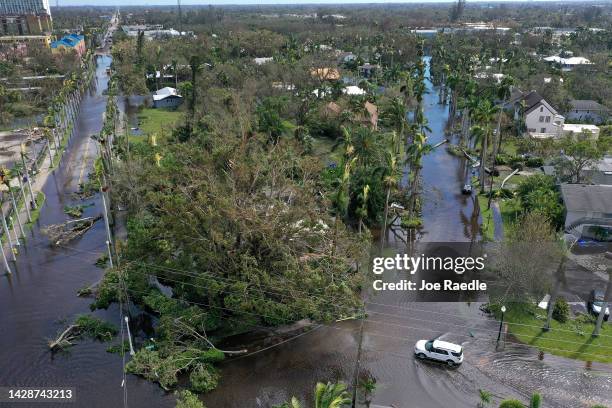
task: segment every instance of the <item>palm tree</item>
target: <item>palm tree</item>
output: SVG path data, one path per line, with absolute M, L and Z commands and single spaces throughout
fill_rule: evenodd
M 383 244 L 386 236 L 386 231 L 388 219 L 389 202 L 391 191 L 397 187 L 401 178 L 401 173 L 398 167 L 397 159 L 397 155 L 392 152 L 386 151 L 386 173 L 383 178 L 383 183 L 386 189 L 383 222 Z
M 486 99 L 479 104 L 474 113 L 474 117 L 482 130 L 481 150 L 480 157 L 480 186 L 481 192 L 484 192 L 485 184 L 485 163 L 487 155 L 488 142 L 491 136 L 492 131 L 491 124 L 492 121 L 498 108 L 492 104 L 490 100 Z
M 335 217 L 334 228 L 334 234 L 332 250 L 332 257 L 335 256 L 337 236 L 340 220 L 346 216 L 348 210 L 349 200 L 349 193 L 350 175 L 352 168 L 357 160 L 357 156 L 345 162 L 342 174 L 337 180 L 338 184 L 337 189 L 332 198 L 332 203 Z
M 315 408 L 340 408 L 349 406 L 352 402 L 345 384 L 341 383 L 333 384 L 329 382 L 327 384 L 317 383 L 315 390 Z
M 383 112 L 383 117 L 389 124 L 395 128 L 395 131 L 400 140 L 403 138 L 406 128 L 408 124 L 407 115 L 407 111 L 405 101 L 398 97 L 391 99 L 389 104 Z M 396 155 L 400 153 L 400 145 L 394 147 Z
M 358 231 L 360 235 L 362 231 L 363 221 L 364 218 L 367 218 L 368 212 L 368 198 L 370 187 L 367 183 L 363 188 L 363 191 L 358 195 L 358 199 L 361 205 L 356 209 L 356 213 L 359 218 L 358 223 Z
M 421 131 L 417 131 L 414 136 L 413 142 L 408 147 L 406 151 L 407 155 L 407 161 L 411 169 L 411 177 L 410 181 L 411 185 L 411 191 L 409 207 L 409 216 L 412 217 L 417 209 L 417 200 L 420 174 L 422 157 L 427 154 L 432 150 L 432 146 L 426 143 L 426 137 L 425 133 Z
M 196 83 L 198 74 L 202 69 L 202 64 L 200 56 L 196 55 L 192 55 L 189 62 L 191 73 L 192 90 L 190 107 L 191 115 L 191 122 L 195 121 L 195 107 L 197 92 L 197 88 Z
M 500 100 L 500 108 L 498 112 L 498 116 L 496 130 L 496 134 L 497 142 L 494 148 L 493 154 L 494 160 L 498 152 L 501 147 L 502 140 L 501 127 L 501 121 L 503 114 L 503 108 L 506 104 L 510 96 L 512 87 L 516 82 L 514 78 L 510 76 L 505 76 L 502 80 L 497 89 L 497 95 Z

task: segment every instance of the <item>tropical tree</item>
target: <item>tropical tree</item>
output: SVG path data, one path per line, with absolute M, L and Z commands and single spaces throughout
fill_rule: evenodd
M 397 156 L 392 152 L 387 151 L 385 156 L 386 158 L 386 169 L 383 179 L 383 183 L 385 187 L 385 201 L 383 221 L 383 241 L 385 240 L 386 234 L 386 229 L 388 225 L 388 219 L 389 201 L 392 190 L 398 187 L 401 177 L 401 169 L 399 169 L 398 164 Z
M 488 143 L 491 137 L 492 131 L 492 122 L 496 113 L 498 108 L 493 105 L 490 100 L 486 99 L 477 105 L 477 107 L 474 116 L 482 130 L 481 148 L 480 157 L 480 189 L 484 194 L 485 184 L 485 170 L 488 147 Z
M 333 384 L 329 382 L 327 384 L 317 383 L 315 390 L 315 404 L 314 408 L 340 408 L 349 406 L 352 401 L 350 397 L 345 384 L 341 383 Z

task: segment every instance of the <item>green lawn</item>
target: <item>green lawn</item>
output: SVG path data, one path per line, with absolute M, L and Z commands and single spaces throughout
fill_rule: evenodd
M 159 141 L 168 137 L 176 125 L 182 118 L 184 112 L 172 110 L 145 108 L 139 112 L 138 117 L 140 125 L 139 126 L 143 134 L 138 136 L 135 135 L 131 136 L 131 140 L 138 141 L 147 140 L 147 136 L 155 134 Z
M 339 164 L 341 157 L 341 152 L 343 148 L 339 147 L 333 151 L 332 150 L 335 142 L 329 138 L 321 137 L 314 137 L 313 140 L 313 155 L 321 159 L 325 163 L 328 161 L 333 161 Z
M 590 335 L 595 327 L 591 320 L 572 319 L 562 324 L 553 319 L 550 331 L 546 332 L 541 329 L 545 323 L 546 311 L 531 305 L 509 305 L 504 318 L 509 324 L 509 331 L 521 342 L 536 347 L 546 353 L 587 361 L 596 361 L 606 363 L 612 362 L 612 324 L 604 322 L 601 332 L 599 337 L 594 338 Z
M 491 208 L 487 209 L 488 202 L 488 198 L 486 196 L 479 194 L 478 197 L 478 201 L 480 208 L 480 213 L 482 221 L 481 226 L 481 233 L 484 241 L 494 241 L 495 227 L 493 217 L 493 209 Z
M 518 198 L 513 198 L 511 199 L 502 199 L 498 201 L 503 222 L 504 229 L 507 229 L 511 224 L 515 222 L 522 209 L 519 202 Z

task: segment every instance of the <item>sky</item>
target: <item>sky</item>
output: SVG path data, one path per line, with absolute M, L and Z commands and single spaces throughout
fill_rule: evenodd
M 297 1 L 293 0 L 181 0 L 181 4 L 186 5 L 201 5 L 248 4 L 340 4 L 363 3 L 424 3 L 451 2 L 455 0 L 356 0 L 301 0 Z M 125 0 L 106 0 L 101 2 L 100 0 L 59 0 L 59 6 L 96 5 L 103 5 L 107 6 L 116 5 L 128 5 L 132 6 L 143 5 L 151 6 L 160 5 L 173 5 L 177 4 L 176 0 L 130 0 L 127 4 Z M 470 0 L 469 3 L 478 2 L 509 2 L 532 1 L 534 0 Z M 51 6 L 55 6 L 56 0 L 50 0 Z M 537 0 L 540 1 L 557 1 L 555 0 Z

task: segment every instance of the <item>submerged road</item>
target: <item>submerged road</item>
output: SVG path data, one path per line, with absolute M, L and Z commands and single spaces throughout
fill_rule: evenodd
M 310 402 L 316 381 L 342 381 L 352 385 L 359 355 L 359 381 L 368 378 L 377 382 L 371 403 L 381 407 L 412 408 L 474 408 L 479 400 L 479 388 L 493 392 L 495 401 L 510 397 L 527 400 L 532 392 L 541 392 L 547 407 L 579 408 L 599 403 L 612 406 L 612 366 L 601 364 L 587 365 L 583 362 L 560 358 L 539 352 L 535 349 L 509 342 L 501 353 L 495 350 L 498 323 L 480 312 L 476 303 L 432 303 L 416 302 L 405 292 L 385 292 L 367 295 L 366 309 L 367 316 L 362 329 L 360 321 L 348 321 L 320 328 L 306 335 L 258 354 L 222 364 L 222 377 L 218 388 L 203 398 L 207 406 L 240 408 L 245 406 L 268 407 L 295 396 Z M 468 241 L 480 239 L 478 215 L 475 211 L 473 197 L 461 195 L 461 188 L 470 172 L 465 159 L 452 156 L 441 146 L 423 159 L 423 214 L 424 228 L 419 239 L 428 242 Z M 464 345 L 465 361 L 458 369 L 450 369 L 438 364 L 415 360 L 412 349 L 417 340 L 437 337 Z M 427 93 L 424 99 L 424 111 L 431 129 L 428 139 L 429 144 L 440 143 L 445 137 L 444 131 L 448 115 L 448 107 L 439 105 L 437 93 L 431 82 L 427 81 Z M 392 238 L 382 253 L 387 256 L 406 253 L 405 243 Z M 397 271 L 385 272 L 383 281 L 395 282 L 408 277 Z M 358 392 L 357 407 L 367 407 L 362 395 Z
M 384 406 L 422 408 L 475 407 L 479 388 L 489 390 L 499 397 L 517 396 L 523 399 L 532 392 L 541 391 L 548 407 L 585 407 L 596 402 L 612 405 L 612 376 L 609 365 L 591 365 L 543 354 L 524 346 L 508 344 L 503 352 L 494 351 L 497 323 L 481 315 L 476 304 L 456 303 L 417 303 L 403 294 L 384 292 L 367 298 L 368 317 L 361 328 L 361 322 L 349 321 L 323 327 L 296 339 L 257 354 L 221 364 L 222 376 L 218 389 L 203 397 L 208 408 L 270 407 L 294 395 L 308 401 L 317 381 L 353 381 L 358 354 L 360 358 L 359 376 L 373 378 L 377 384 L 372 403 Z M 45 343 L 79 314 L 88 312 L 91 299 L 76 297 L 77 290 L 98 281 L 104 272 L 93 264 L 105 251 L 104 223 L 99 222 L 84 236 L 64 247 L 51 247 L 40 229 L 66 220 L 64 205 L 91 204 L 83 216 L 100 215 L 101 205 L 97 195 L 83 202 L 75 201 L 73 194 L 91 171 L 97 148 L 90 137 L 101 129 L 106 100 L 103 93 L 107 85 L 106 69 L 111 61 L 106 54 L 97 59 L 96 82 L 81 104 L 76 132 L 59 167 L 43 186 L 47 201 L 11 276 L 0 277 L 0 362 L 0 386 L 75 387 L 78 407 L 123 407 L 122 362 L 119 356 L 105 351 L 109 344 L 83 340 L 65 352 L 51 353 Z M 471 200 L 459 194 L 466 172 L 463 160 L 448 155 L 442 147 L 424 159 L 424 240 L 468 241 L 477 232 Z M 456 370 L 413 359 L 412 350 L 417 339 L 439 336 L 465 345 L 466 362 Z M 134 407 L 174 407 L 174 399 L 154 384 L 133 376 L 127 376 L 128 405 Z M 425 111 L 432 129 L 430 144 L 442 140 L 447 110 L 439 105 L 432 85 L 428 83 L 429 94 L 425 98 Z M 118 325 L 120 319 L 117 304 L 107 310 L 95 311 L 95 315 Z M 401 242 L 392 241 L 384 251 L 388 255 L 405 252 Z M 391 270 L 388 280 L 401 279 L 401 274 Z M 361 397 L 357 406 L 366 406 Z M 453 177 L 437 177 L 448 173 Z
M 0 386 L 61 387 L 72 387 L 76 389 L 76 407 L 106 408 L 123 406 L 122 361 L 119 356 L 105 351 L 110 344 L 84 340 L 64 352 L 51 353 L 46 340 L 53 338 L 79 314 L 88 313 L 92 299 L 76 297 L 77 290 L 99 281 L 104 271 L 93 264 L 105 251 L 105 232 L 103 222 L 98 222 L 81 238 L 71 242 L 65 247 L 52 247 L 42 232 L 44 226 L 64 222 L 68 218 L 63 211 L 65 205 L 93 204 L 85 210 L 84 216 L 101 215 L 101 204 L 98 196 L 82 201 L 72 196 L 87 179 L 97 154 L 97 145 L 89 136 L 100 132 L 107 99 L 103 92 L 107 87 L 108 77 L 105 71 L 112 61 L 108 55 L 99 55 L 97 59 L 96 80 L 81 103 L 75 134 L 67 148 L 60 166 L 49 176 L 43 189 L 46 199 L 38 221 L 28 233 L 28 241 L 14 266 L 12 275 L 0 277 L 0 327 L 2 331 L 0 338 Z M 127 387 L 129 405 L 137 407 L 174 407 L 174 398 L 166 395 L 158 386 L 133 376 L 128 376 Z M 114 304 L 106 311 L 98 311 L 93 314 L 119 326 L 119 310 Z M 25 407 L 24 402 L 5 406 Z M 45 407 L 66 405 L 44 403 Z

